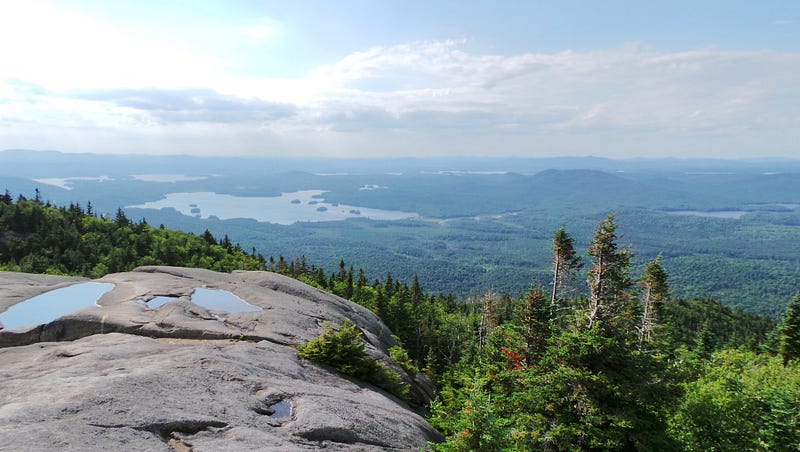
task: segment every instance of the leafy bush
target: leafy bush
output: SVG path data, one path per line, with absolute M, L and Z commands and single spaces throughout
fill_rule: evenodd
M 725 350 L 714 355 L 700 378 L 685 384 L 685 393 L 676 412 L 670 420 L 670 431 L 687 451 L 765 450 L 797 450 L 800 445 L 800 431 L 797 427 L 800 423 L 800 366 L 793 362 L 785 368 L 780 357 L 739 350 Z
M 389 349 L 389 356 L 399 365 L 406 371 L 411 378 L 414 378 L 419 371 L 417 367 L 410 358 L 407 351 L 403 348 L 399 346 L 394 346 Z
M 298 355 L 302 358 L 332 367 L 343 375 L 350 376 L 385 389 L 399 398 L 406 400 L 410 399 L 410 388 L 397 373 L 389 369 L 371 357 L 366 351 L 362 333 L 349 319 L 345 318 L 338 332 L 329 325 L 321 335 L 305 343 L 298 346 Z

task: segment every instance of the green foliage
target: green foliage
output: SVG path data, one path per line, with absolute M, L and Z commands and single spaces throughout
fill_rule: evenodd
M 561 303 L 563 296 L 562 292 L 567 288 L 574 278 L 576 274 L 582 267 L 581 258 L 577 253 L 574 246 L 574 238 L 562 227 L 555 232 L 552 240 L 553 244 L 553 275 L 551 301 L 553 312 L 555 318 L 559 317 L 561 313 Z
M 209 232 L 202 236 L 160 228 L 153 228 L 145 222 L 132 223 L 119 208 L 114 220 L 95 217 L 74 204 L 58 208 L 37 201 L 21 198 L 17 201 L 0 202 L 0 270 L 11 270 L 27 272 L 78 275 L 97 278 L 109 273 L 127 271 L 141 265 L 164 265 L 205 268 L 227 272 L 238 269 L 256 270 L 265 268 L 263 258 L 245 253 L 239 246 L 232 246 L 229 241 L 218 246 Z
M 644 273 L 639 280 L 639 284 L 642 288 L 642 306 L 641 321 L 639 327 L 639 346 L 640 350 L 647 348 L 645 342 L 650 342 L 654 340 L 659 328 L 660 320 L 663 316 L 663 304 L 669 300 L 669 288 L 667 282 L 667 274 L 661 263 L 663 255 L 659 255 L 645 266 Z
M 521 334 L 525 345 L 525 355 L 527 363 L 531 363 L 541 358 L 548 345 L 552 331 L 551 328 L 551 320 L 552 316 L 551 307 L 545 297 L 544 293 L 538 289 L 532 289 L 524 299 L 518 304 L 517 313 L 517 322 L 521 330 Z
M 361 331 L 349 319 L 345 319 L 338 331 L 329 326 L 320 336 L 298 346 L 298 353 L 300 357 L 333 367 L 342 374 L 362 379 L 368 378 L 375 369 L 374 360 L 370 358 L 366 351 Z
M 696 347 L 699 341 L 705 344 L 709 353 L 727 347 L 731 348 L 744 347 L 756 348 L 760 344 L 766 341 L 768 335 L 775 327 L 775 323 L 772 319 L 744 312 L 740 310 L 724 306 L 712 300 L 704 299 L 692 300 L 674 299 L 662 305 L 663 313 L 662 321 L 668 332 L 672 348 L 685 347 L 692 349 Z
M 440 384 L 439 398 L 431 407 L 431 423 L 448 436 L 447 442 L 434 448 L 448 450 L 797 450 L 799 443 L 800 371 L 796 358 L 800 352 L 800 295 L 791 302 L 782 329 L 775 330 L 773 321 L 723 306 L 710 300 L 668 299 L 667 269 L 678 268 L 679 279 L 670 278 L 672 290 L 685 293 L 688 278 L 690 287 L 710 287 L 718 265 L 740 275 L 735 257 L 718 260 L 702 274 L 685 273 L 677 263 L 687 256 L 657 258 L 645 266 L 636 292 L 630 248 L 619 247 L 613 216 L 599 223 L 588 249 L 592 264 L 583 296 L 556 289 L 557 307 L 537 288 L 518 300 L 505 296 L 457 300 L 452 296 L 426 294 L 418 277 L 409 286 L 390 274 L 370 284 L 363 269 L 356 272 L 339 257 L 337 271 L 327 273 L 304 259 L 271 258 L 269 268 L 352 300 L 378 313 L 406 348 L 392 347 L 389 355 L 412 376 L 421 367 Z M 0 197 L 0 266 L 4 269 L 97 276 L 149 264 L 192 266 L 223 270 L 265 268 L 264 259 L 233 244 L 227 234 L 219 242 L 209 231 L 196 235 L 150 227 L 146 222 L 133 222 L 119 209 L 113 220 L 99 218 L 75 205 L 57 209 L 40 201 Z M 535 260 L 547 261 L 547 236 L 517 242 L 520 253 L 514 269 L 490 260 L 485 248 L 472 245 L 479 242 L 499 243 L 517 233 L 516 227 L 543 226 L 524 216 L 485 223 L 477 233 L 457 221 L 441 230 L 428 255 L 404 247 L 404 256 L 456 259 L 441 276 L 454 286 L 477 284 L 501 273 L 503 279 L 565 283 L 558 274 L 539 271 Z M 347 319 L 338 330 L 328 327 L 320 336 L 298 347 L 299 356 L 330 366 L 345 375 L 382 387 L 404 399 L 410 390 L 399 375 L 368 356 L 361 331 Z M 698 226 L 698 234 L 737 234 L 737 241 L 747 235 L 733 226 L 682 219 Z M 472 271 L 448 249 L 451 245 L 475 255 L 481 271 Z M 416 269 L 402 267 L 419 261 L 394 260 L 405 277 L 442 271 L 426 265 Z M 756 272 L 742 279 L 760 291 L 771 273 Z M 772 347 L 782 358 L 756 352 L 774 330 Z M 428 224 L 397 223 L 396 230 L 431 230 Z M 555 234 L 553 244 L 574 244 L 563 229 Z M 380 225 L 361 221 L 352 227 L 365 232 Z M 340 232 L 335 225 L 326 225 L 332 237 Z M 573 249 L 566 260 L 579 266 Z M 584 224 L 579 229 L 588 233 L 591 229 Z
M 391 370 L 371 357 L 366 351 L 362 331 L 346 317 L 338 331 L 329 326 L 321 335 L 305 343 L 298 346 L 298 355 L 302 358 L 332 367 L 343 375 L 350 376 L 385 389 L 399 398 L 406 400 L 410 400 L 410 388 L 397 373 Z
M 789 361 L 800 359 L 800 293 L 792 299 L 787 309 L 787 312 L 780 330 L 780 353 L 783 358 L 784 365 L 787 365 Z
M 695 386 L 705 371 L 707 358 L 724 346 L 748 346 L 755 350 L 774 322 L 706 301 L 669 301 L 666 272 L 659 257 L 649 263 L 639 281 L 644 290 L 637 295 L 630 272 L 630 250 L 617 248 L 613 217 L 608 217 L 598 228 L 590 249 L 593 265 L 588 282 L 596 304 L 576 299 L 567 304 L 574 308 L 559 322 L 551 322 L 546 296 L 536 289 L 516 302 L 515 315 L 502 321 L 490 331 L 483 347 L 469 347 L 477 352 L 463 354 L 462 360 L 441 377 L 442 388 L 439 399 L 432 406 L 431 422 L 448 437 L 437 450 L 641 450 L 731 450 L 736 443 L 752 449 L 751 437 L 765 450 L 786 450 L 788 445 L 795 448 L 791 435 L 797 405 L 794 397 L 771 390 L 759 395 L 761 403 L 770 406 L 757 413 L 751 422 L 723 428 L 730 443 L 716 449 L 713 442 L 697 443 L 704 433 L 676 426 L 693 414 Z M 736 392 L 714 394 L 706 400 L 708 406 L 729 410 L 729 419 L 742 414 L 738 404 L 747 404 Z M 740 364 L 773 358 L 751 353 Z M 474 303 L 479 312 L 486 312 L 486 303 Z M 701 420 L 716 413 L 710 407 Z M 640 334 L 646 326 L 651 337 Z M 742 373 L 740 369 L 728 369 L 724 372 Z M 472 334 L 472 344 L 480 339 Z
M 432 424 L 441 430 L 451 433 L 450 440 L 442 444 L 432 446 L 433 451 L 451 452 L 493 450 L 506 450 L 513 444 L 510 437 L 509 421 L 503 416 L 503 412 L 491 394 L 483 388 L 480 382 L 474 382 L 466 391 L 466 395 L 458 416 L 449 420 L 439 401 L 431 407 L 436 414 L 431 420 Z
M 588 327 L 593 328 L 596 322 L 601 328 L 623 334 L 629 332 L 629 325 L 632 321 L 631 303 L 629 289 L 634 285 L 630 275 L 632 254 L 629 248 L 618 249 L 618 239 L 613 215 L 609 215 L 597 226 L 594 236 L 590 244 L 588 252 L 592 265 L 588 272 L 587 284 L 589 288 Z
M 670 431 L 687 451 L 770 450 L 778 451 L 797 450 L 800 446 L 800 368 L 795 361 L 785 368 L 781 359 L 746 351 L 726 350 L 714 355 L 700 378 L 685 384 L 685 393 L 676 412 L 670 420 Z
M 396 363 L 402 367 L 411 378 L 414 378 L 419 371 L 418 367 L 414 365 L 413 361 L 409 357 L 408 352 L 403 348 L 399 346 L 393 346 L 389 348 L 389 355 Z

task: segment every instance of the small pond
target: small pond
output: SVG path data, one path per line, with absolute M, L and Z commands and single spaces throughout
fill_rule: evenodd
M 262 308 L 250 304 L 232 293 L 228 291 L 213 289 L 201 288 L 197 288 L 191 296 L 191 302 L 197 305 L 210 309 L 229 312 L 229 313 L 252 312 L 262 311 Z
M 0 322 L 6 328 L 29 327 L 48 323 L 60 317 L 91 306 L 98 306 L 97 302 L 101 296 L 114 288 L 114 284 L 107 283 L 87 282 L 66 287 L 46 292 L 14 305 L 0 315 Z

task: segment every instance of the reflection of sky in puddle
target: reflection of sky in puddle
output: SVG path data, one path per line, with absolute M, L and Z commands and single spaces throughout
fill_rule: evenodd
M 232 293 L 228 291 L 202 288 L 197 288 L 191 298 L 191 302 L 197 305 L 210 309 L 223 311 L 231 313 L 248 312 L 254 312 L 261 311 L 261 308 L 250 304 Z
M 270 409 L 274 411 L 270 416 L 271 418 L 276 419 L 280 419 L 287 418 L 291 416 L 292 406 L 291 402 L 285 400 L 274 404 L 270 406 Z
M 163 296 L 156 296 L 146 302 L 148 309 L 155 309 L 160 307 L 168 303 L 177 301 L 179 297 Z
M 7 328 L 27 327 L 48 323 L 60 317 L 91 306 L 97 306 L 97 302 L 101 296 L 114 288 L 114 284 L 107 283 L 87 282 L 66 287 L 41 294 L 14 305 L 0 315 L 0 322 Z
M 326 192 L 321 190 L 304 190 L 291 193 L 283 193 L 279 196 L 269 197 L 244 197 L 208 192 L 180 193 L 170 193 L 160 200 L 126 207 L 131 208 L 154 209 L 173 208 L 185 215 L 203 218 L 216 217 L 223 220 L 237 218 L 251 218 L 257 221 L 289 225 L 298 222 L 336 221 L 351 218 L 368 218 L 376 220 L 397 220 L 415 218 L 420 215 L 412 212 L 392 211 L 324 202 L 322 195 Z

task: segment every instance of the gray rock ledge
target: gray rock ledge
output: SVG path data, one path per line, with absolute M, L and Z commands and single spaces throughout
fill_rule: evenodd
M 99 300 L 100 307 L 87 308 L 42 326 L 0 331 L 0 426 L 1 450 L 184 450 L 209 451 L 274 450 L 422 450 L 429 441 L 440 441 L 442 436 L 406 404 L 376 387 L 339 376 L 335 372 L 298 358 L 295 346 L 322 333 L 327 323 L 338 325 L 346 316 L 364 331 L 370 353 L 411 381 L 386 353 L 394 343 L 391 333 L 375 315 L 361 306 L 280 275 L 267 272 L 218 273 L 205 270 L 167 267 L 142 267 L 132 272 L 109 275 L 96 281 L 113 283 L 116 287 Z M 86 280 L 0 272 L 0 310 L 46 290 Z M 228 290 L 263 311 L 233 314 L 201 308 L 188 301 L 197 286 Z M 179 297 L 179 301 L 154 310 L 137 301 L 163 295 Z M 416 383 L 418 395 L 428 391 L 425 380 Z M 280 404 L 290 412 L 276 415 L 273 407 Z

